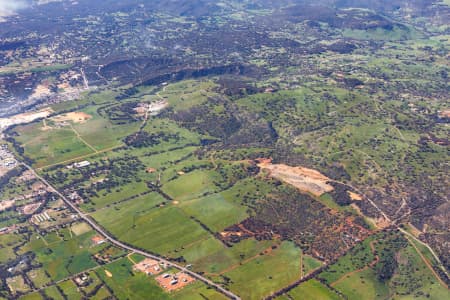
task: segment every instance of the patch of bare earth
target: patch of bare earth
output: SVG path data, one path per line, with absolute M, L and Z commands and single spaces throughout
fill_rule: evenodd
M 60 115 L 54 117 L 53 120 L 57 122 L 61 122 L 70 121 L 74 123 L 83 123 L 92 118 L 92 116 L 86 113 L 82 112 L 72 112 L 68 113 Z
M 15 200 L 4 200 L 0 202 L 0 211 L 3 211 L 11 207 L 15 204 Z
M 31 204 L 25 205 L 22 209 L 23 213 L 26 215 L 30 215 L 34 213 L 41 205 L 41 203 L 33 203 Z
M 442 118 L 450 118 L 450 109 L 446 109 L 444 110 L 439 112 L 439 117 Z
M 47 108 L 36 112 L 25 113 L 19 114 L 6 118 L 0 118 L 0 129 L 5 128 L 9 126 L 19 124 L 28 123 L 40 118 L 44 118 L 49 116 L 53 111 L 51 108 Z
M 300 191 L 313 194 L 315 196 L 320 196 L 325 193 L 333 191 L 334 187 L 327 183 L 332 180 L 316 170 L 302 167 L 294 167 L 282 164 L 272 164 L 270 160 L 258 160 L 258 166 L 263 170 L 268 171 L 270 176 L 287 183 L 299 189 Z
M 348 192 L 348 193 L 350 197 L 353 201 L 361 201 L 363 200 L 362 196 L 356 193 L 349 191 Z

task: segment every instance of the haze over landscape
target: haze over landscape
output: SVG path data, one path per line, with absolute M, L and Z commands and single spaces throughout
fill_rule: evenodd
M 449 96 L 450 2 L 446 0 L 229 0 L 103 1 L 71 0 L 0 0 L 0 299 L 450 299 L 450 255 Z

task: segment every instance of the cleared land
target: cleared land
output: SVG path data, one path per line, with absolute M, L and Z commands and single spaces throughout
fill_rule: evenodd
M 310 193 L 316 196 L 320 196 L 325 193 L 330 192 L 335 188 L 327 183 L 330 179 L 316 170 L 306 168 L 302 167 L 293 167 L 281 164 L 272 164 L 266 161 L 261 162 L 257 165 L 263 170 L 268 171 L 270 176 L 290 184 L 294 186 L 300 190 L 300 191 Z

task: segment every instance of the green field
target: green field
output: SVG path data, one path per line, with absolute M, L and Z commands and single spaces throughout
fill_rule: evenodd
M 209 192 L 213 192 L 217 190 L 213 183 L 214 179 L 218 179 L 217 177 L 217 173 L 211 171 L 195 170 L 195 171 L 185 174 L 174 180 L 167 183 L 163 185 L 163 191 L 170 195 L 174 199 L 181 202 L 187 200 L 193 199 L 205 193 Z
M 96 274 L 113 290 L 115 296 L 119 299 L 170 299 L 168 294 L 163 291 L 152 278 L 148 277 L 142 273 L 132 273 L 132 263 L 126 258 L 125 258 L 96 270 Z M 112 277 L 106 275 L 105 270 L 111 273 Z
M 287 293 L 292 299 L 319 300 L 335 300 L 342 298 L 337 294 L 318 281 L 314 279 L 312 279 L 301 284 Z
M 51 278 L 48 277 L 45 272 L 45 269 L 41 268 L 37 269 L 34 269 L 28 272 L 27 274 L 28 278 L 30 278 L 36 287 L 41 287 L 47 284 L 51 281 Z
M 50 297 L 56 300 L 64 300 L 64 298 L 61 294 L 56 286 L 52 286 L 48 288 L 47 287 L 44 291 L 44 294 L 48 297 Z
M 18 299 L 25 300 L 40 300 L 44 299 L 39 293 L 35 292 L 36 293 L 31 293 L 23 296 Z M 54 298 L 57 299 L 59 298 Z
M 33 251 L 36 255 L 36 260 L 41 263 L 45 269 L 50 275 L 53 280 L 59 280 L 64 278 L 71 274 L 75 274 L 97 265 L 91 256 L 91 254 L 98 250 L 98 247 L 92 247 L 91 237 L 96 234 L 92 231 L 81 235 L 70 238 L 67 228 L 64 237 L 57 237 L 55 233 L 54 237 L 58 239 L 53 242 L 49 243 L 42 238 L 31 244 L 26 245 L 21 251 Z
M 139 124 L 137 123 L 114 125 L 106 118 L 101 116 L 97 113 L 97 106 L 92 106 L 81 111 L 92 117 L 89 120 L 83 123 L 77 123 L 73 124 L 73 127 L 88 144 L 93 146 L 98 151 L 123 145 L 122 139 L 128 135 L 138 130 Z
M 186 246 L 178 253 L 186 259 L 188 263 L 193 264 L 193 269 L 197 271 L 205 271 L 212 276 L 217 276 L 230 268 L 235 268 L 245 261 L 250 260 L 256 257 L 261 253 L 275 244 L 273 241 L 257 241 L 254 239 L 250 239 L 244 240 L 230 248 L 224 245 L 216 239 L 212 237 L 208 237 L 208 238 Z
M 180 206 L 188 215 L 195 217 L 215 232 L 219 232 L 227 227 L 237 223 L 239 223 L 247 217 L 246 208 L 229 202 L 220 194 L 213 194 L 205 197 L 187 201 L 183 201 Z
M 82 299 L 82 295 L 79 293 L 78 288 L 72 280 L 68 280 L 58 284 L 58 287 L 61 288 L 62 291 L 65 297 L 64 296 L 65 299 L 74 300 L 78 300 Z
M 170 295 L 172 299 L 183 300 L 198 300 L 211 299 L 224 300 L 228 299 L 227 297 L 213 289 L 208 287 L 202 283 L 197 281 L 187 286 L 181 290 L 174 293 Z
M 94 153 L 95 152 L 78 139 L 76 135 L 72 130 L 66 128 L 42 131 L 42 122 L 18 127 L 16 131 L 19 135 L 16 139 L 20 143 L 22 144 L 25 150 L 24 154 L 34 161 L 34 166 L 41 167 L 51 164 L 59 163 L 72 158 Z
M 90 198 L 90 202 L 82 206 L 85 210 L 92 209 L 97 210 L 113 204 L 122 200 L 129 198 L 133 196 L 137 196 L 142 193 L 148 191 L 148 189 L 145 182 L 133 182 L 116 188 L 111 192 L 105 191 L 100 192 L 98 196 Z
M 208 235 L 201 227 L 182 212 L 179 208 L 172 206 L 167 207 L 136 214 L 137 213 L 133 210 L 123 218 L 117 218 L 102 211 L 93 215 L 98 222 L 118 238 L 122 240 L 142 248 L 162 254 L 168 254 L 175 250 L 180 249 L 185 245 L 189 244 L 198 240 L 204 238 Z
M 238 268 L 224 274 L 231 279 L 230 289 L 235 292 L 240 294 L 243 299 L 260 299 L 265 296 L 267 296 L 281 288 L 288 285 L 299 278 L 300 259 L 301 251 L 293 244 L 289 242 L 283 242 L 279 248 L 273 251 L 273 255 L 264 255 L 249 262 Z

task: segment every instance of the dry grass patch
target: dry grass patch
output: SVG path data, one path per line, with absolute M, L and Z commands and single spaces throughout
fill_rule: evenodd
M 82 112 L 70 112 L 68 113 L 56 116 L 52 118 L 55 122 L 65 122 L 69 121 L 75 123 L 84 123 L 90 119 L 92 118 L 92 116 L 86 113 Z

